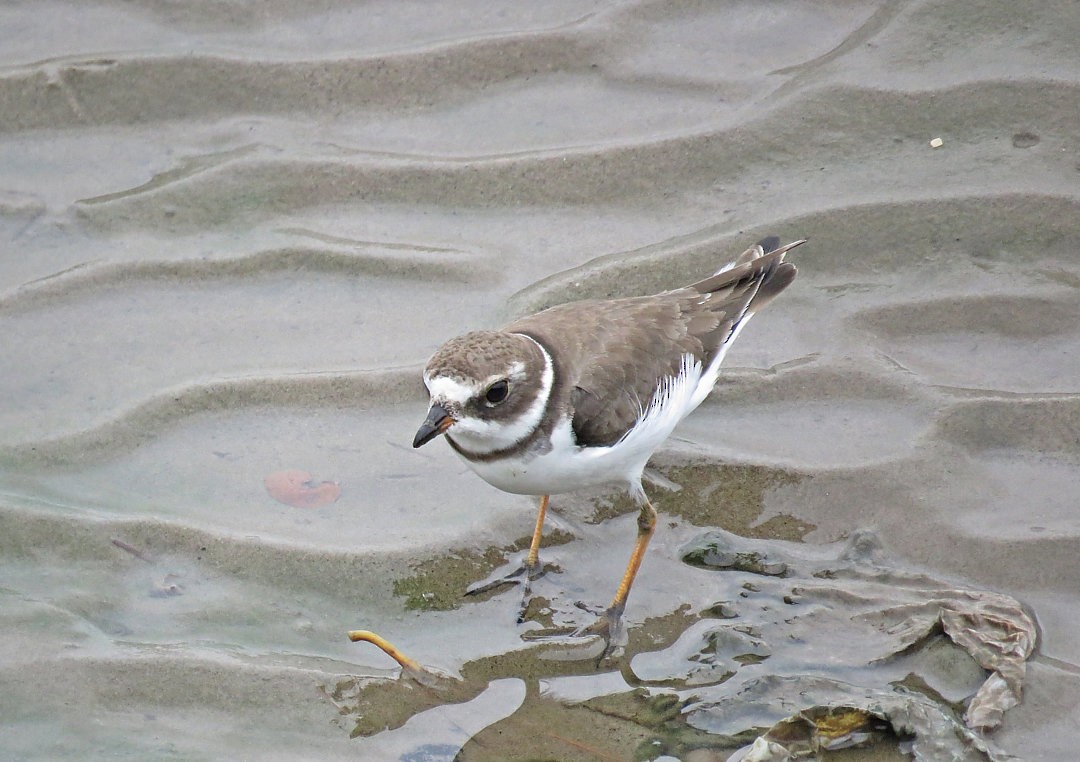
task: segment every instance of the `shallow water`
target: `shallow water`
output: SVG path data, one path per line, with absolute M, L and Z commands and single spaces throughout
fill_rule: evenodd
M 147 3 L 11 4 L 0 11 L 0 330 L 5 368 L 0 380 L 0 757 L 38 759 L 66 756 L 510 759 L 514 753 L 565 759 L 720 759 L 796 707 L 761 682 L 730 723 L 720 708 L 756 677 L 852 681 L 853 691 L 819 690 L 821 702 L 855 703 L 905 680 L 949 729 L 988 673 L 941 637 L 878 669 L 873 635 L 855 627 L 857 579 L 838 577 L 817 642 L 769 617 L 792 579 L 692 567 L 680 560 L 685 547 L 718 526 L 791 566 L 838 563 L 845 540 L 869 528 L 885 547 L 872 560 L 893 584 L 919 577 L 942 589 L 1003 594 L 1037 618 L 1040 638 L 1017 705 L 990 736 L 996 748 L 1025 759 L 1068 759 L 1077 743 L 1080 496 L 1080 147 L 1080 10 L 1071 2 L 1043 3 L 1036 15 L 1011 2 L 745 3 L 346 4 Z M 518 554 L 533 522 L 533 501 L 488 488 L 438 442 L 416 452 L 408 445 L 426 407 L 418 370 L 445 338 L 569 299 L 655 291 L 698 279 L 765 234 L 802 238 L 797 282 L 740 336 L 718 388 L 653 461 L 681 490 L 650 489 L 662 520 L 626 610 L 630 642 L 624 659 L 598 668 L 590 644 L 523 641 L 539 627 L 582 625 L 610 597 L 635 533 L 628 501 L 601 493 L 556 498 L 530 623 L 515 625 L 516 589 L 464 600 L 463 590 Z M 399 681 L 392 661 L 344 636 L 360 626 L 384 634 L 417 660 L 465 679 L 438 689 Z M 298 509 L 270 497 L 263 480 L 288 469 L 340 485 L 338 500 Z M 755 643 L 735 643 L 703 677 L 695 642 L 733 620 L 755 628 Z M 899 745 L 888 737 L 838 758 L 893 758 Z M 840 652 L 867 659 L 820 668 Z

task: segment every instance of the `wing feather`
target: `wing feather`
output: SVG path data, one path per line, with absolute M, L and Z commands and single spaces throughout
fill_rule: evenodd
M 575 302 L 557 306 L 509 324 L 504 330 L 528 334 L 548 348 L 554 359 L 558 399 L 552 401 L 572 416 L 572 428 L 581 446 L 610 446 L 623 437 L 641 416 L 662 378 L 676 376 L 687 353 L 705 366 L 732 337 L 738 325 L 790 284 L 795 275 L 795 266 L 783 261 L 784 254 L 802 241 L 778 248 L 779 239 L 766 239 L 740 256 L 731 266 L 691 286 L 651 296 Z

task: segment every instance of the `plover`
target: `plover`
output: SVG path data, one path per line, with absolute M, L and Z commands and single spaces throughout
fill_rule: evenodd
M 422 374 L 432 404 L 412 443 L 417 448 L 442 435 L 467 465 L 488 483 L 506 492 L 539 496 L 539 512 L 522 571 L 523 594 L 519 622 L 527 601 L 529 582 L 540 574 L 539 546 L 550 495 L 611 483 L 622 483 L 640 508 L 637 536 L 628 565 L 608 608 L 591 630 L 603 633 L 611 645 L 632 585 L 656 524 L 656 513 L 640 484 L 645 464 L 681 420 L 701 404 L 716 383 L 722 359 L 748 320 L 794 280 L 796 268 L 783 257 L 804 239 L 781 246 L 777 237 L 770 237 L 749 248 L 733 262 L 698 283 L 654 295 L 563 304 L 517 320 L 497 331 L 474 331 L 449 340 L 434 353 Z

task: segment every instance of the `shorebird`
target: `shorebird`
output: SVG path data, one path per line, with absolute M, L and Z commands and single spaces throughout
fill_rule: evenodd
M 430 408 L 412 443 L 418 448 L 440 435 L 478 476 L 505 492 L 539 496 L 539 509 L 530 546 L 521 571 L 523 591 L 519 622 L 527 601 L 530 582 L 540 575 L 539 548 L 550 495 L 611 483 L 623 484 L 640 509 L 636 541 L 628 565 L 598 628 L 608 633 L 619 623 L 632 585 L 656 524 L 656 513 L 641 485 L 641 476 L 648 460 L 681 420 L 701 404 L 716 383 L 722 359 L 748 320 L 792 282 L 797 269 L 783 257 L 804 239 L 781 246 L 778 238 L 770 237 L 749 248 L 733 262 L 695 284 L 653 295 L 563 304 L 517 320 L 497 331 L 474 331 L 449 340 L 429 359 L 422 376 L 430 396 Z
M 523 591 L 517 620 L 522 622 L 531 584 L 542 572 L 539 550 L 550 495 L 606 484 L 622 484 L 639 507 L 636 541 L 613 599 L 594 624 L 579 631 L 601 634 L 607 641 L 605 655 L 621 645 L 623 609 L 656 525 L 657 515 L 640 484 L 645 464 L 681 420 L 701 404 L 715 385 L 724 356 L 748 321 L 793 281 L 797 269 L 784 256 L 805 239 L 781 246 L 779 237 L 768 237 L 713 274 L 686 287 L 646 296 L 566 303 L 517 320 L 496 331 L 474 331 L 449 340 L 429 359 L 422 376 L 430 397 L 430 410 L 415 435 L 413 447 L 421 447 L 441 435 L 475 473 L 501 491 L 539 496 L 539 508 L 530 545 L 520 569 L 479 589 L 483 590 L 519 576 Z M 350 637 L 375 643 L 414 675 L 423 668 L 373 633 L 355 630 Z

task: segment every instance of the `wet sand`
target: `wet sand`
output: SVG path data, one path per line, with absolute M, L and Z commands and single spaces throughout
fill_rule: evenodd
M 754 674 L 876 680 L 904 675 L 813 663 L 756 608 L 733 612 L 759 629 L 756 658 L 731 662 L 733 678 L 691 676 L 694 644 L 719 604 L 742 601 L 746 584 L 783 598 L 757 571 L 696 568 L 681 561 L 685 549 L 715 527 L 749 539 L 749 551 L 843 566 L 848 538 L 875 537 L 874 569 L 886 580 L 933 579 L 932 589 L 1006 595 L 1038 620 L 1039 645 L 1027 666 L 1023 700 L 990 737 L 997 748 L 1025 759 L 1066 759 L 1074 754 L 1080 689 L 1080 438 L 1080 9 L 1072 2 L 1041 3 L 1037 14 L 1010 2 L 785 3 L 469 4 L 175 4 L 14 4 L 0 9 L 0 242 L 0 332 L 4 367 L 0 389 L 0 757 L 24 759 L 129 755 L 143 758 L 510 759 L 500 737 L 560 759 L 625 758 L 652 746 L 686 760 L 722 758 L 740 742 L 718 710 Z M 467 471 L 445 445 L 408 446 L 426 408 L 419 372 L 427 355 L 448 337 L 574 298 L 642 293 L 682 285 L 712 271 L 766 234 L 811 240 L 795 253 L 799 279 L 742 333 L 716 391 L 656 456 L 655 467 L 682 490 L 650 489 L 662 520 L 625 613 L 632 643 L 623 662 L 598 674 L 590 661 L 559 661 L 521 637 L 542 624 L 573 625 L 610 597 L 635 532 L 627 501 L 601 493 L 556 498 L 544 560 L 558 569 L 536 583 L 533 622 L 515 625 L 516 589 L 473 601 L 460 592 L 517 552 L 535 517 L 531 499 L 501 494 Z M 939 638 L 911 670 L 956 719 L 987 673 Z M 459 692 L 429 694 L 395 681 L 395 664 L 344 636 L 358 626 L 380 632 L 420 661 L 467 678 Z M 340 486 L 340 497 L 317 507 L 292 507 L 266 493 L 266 477 L 291 469 Z M 820 641 L 848 644 L 841 584 Z M 610 704 L 643 685 L 651 710 Z M 743 724 L 761 730 L 779 718 L 764 713 Z

